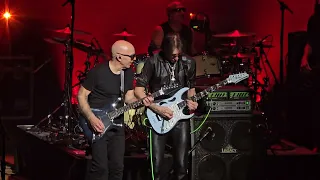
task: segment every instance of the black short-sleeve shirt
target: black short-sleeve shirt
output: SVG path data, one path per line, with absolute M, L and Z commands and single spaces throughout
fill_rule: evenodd
M 121 80 L 121 76 L 113 73 L 109 66 L 109 61 L 104 63 L 100 64 L 90 70 L 87 76 L 82 85 L 87 90 L 91 91 L 88 98 L 88 102 L 91 108 L 110 108 L 112 103 L 121 96 L 120 88 Z M 133 79 L 134 75 L 132 69 L 124 69 L 124 75 L 125 93 L 129 90 L 133 90 Z

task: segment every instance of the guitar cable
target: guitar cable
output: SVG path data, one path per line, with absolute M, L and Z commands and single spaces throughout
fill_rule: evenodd
M 146 122 L 148 119 L 149 118 L 144 118 L 143 122 L 142 123 L 145 127 L 149 128 L 149 149 L 151 170 L 152 180 L 154 180 L 154 173 L 153 160 L 152 147 L 153 149 L 152 144 L 152 127 L 148 126 L 146 123 Z M 201 123 L 196 129 L 189 133 L 192 134 L 196 132 L 201 129 L 201 128 L 206 121 L 211 111 L 211 108 L 210 108 L 204 119 L 203 119 Z

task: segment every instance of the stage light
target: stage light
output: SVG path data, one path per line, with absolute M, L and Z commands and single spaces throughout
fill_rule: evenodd
M 9 18 L 10 20 L 11 14 L 9 12 L 5 12 L 3 15 L 4 18 L 8 20 Z

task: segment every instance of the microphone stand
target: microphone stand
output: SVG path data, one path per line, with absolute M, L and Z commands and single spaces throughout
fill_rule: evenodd
M 280 5 L 281 15 L 281 22 L 280 39 L 280 84 L 282 85 L 284 82 L 284 56 L 283 49 L 284 43 L 283 45 L 284 37 L 284 16 L 285 10 L 287 10 L 292 14 L 293 14 L 292 10 L 283 2 L 279 0 L 277 0 Z
M 208 136 L 211 131 L 212 133 L 212 130 L 208 131 L 200 138 L 196 141 L 192 148 L 188 151 L 188 155 L 189 155 L 194 151 L 198 144 L 202 142 L 202 140 Z

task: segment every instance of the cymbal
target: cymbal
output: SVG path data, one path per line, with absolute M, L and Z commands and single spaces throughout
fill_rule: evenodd
M 112 35 L 116 36 L 127 37 L 137 36 L 133 34 L 129 34 L 125 29 L 123 32 L 115 34 Z
M 51 29 L 51 31 L 64 34 L 71 34 L 71 30 L 69 26 L 68 26 L 63 29 Z M 80 34 L 91 35 L 91 33 L 80 30 L 74 30 L 75 35 L 76 34 Z
M 255 36 L 255 33 L 243 33 L 237 30 L 227 33 L 213 35 L 213 37 L 218 37 L 233 38 L 246 37 Z
M 65 44 L 68 40 L 64 38 L 53 37 L 51 38 L 44 38 L 44 40 L 50 43 L 57 44 Z

